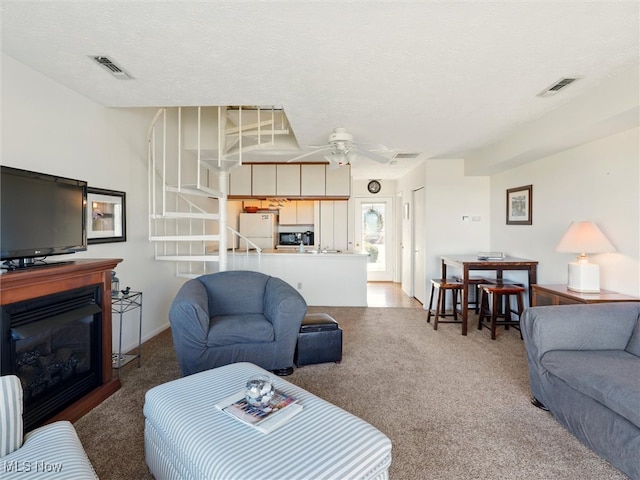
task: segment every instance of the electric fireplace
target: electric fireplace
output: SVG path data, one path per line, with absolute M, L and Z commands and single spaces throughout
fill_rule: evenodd
M 102 330 L 102 285 L 96 284 L 0 306 L 2 337 L 0 345 L 0 369 L 2 375 L 13 374 L 18 376 L 22 382 L 24 401 L 24 418 L 25 431 L 37 427 L 93 390 L 101 384 Z

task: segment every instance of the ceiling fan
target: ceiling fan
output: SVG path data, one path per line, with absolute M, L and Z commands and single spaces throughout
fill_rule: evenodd
M 369 149 L 365 149 L 363 144 L 354 143 L 352 134 L 345 128 L 335 128 L 329 136 L 327 145 L 314 146 L 310 146 L 313 150 L 300 155 L 288 160 L 288 163 L 295 162 L 307 157 L 317 154 L 321 152 L 326 152 L 324 157 L 333 169 L 351 163 L 359 157 L 367 158 L 386 165 L 391 159 L 376 152 L 392 152 L 382 145 L 377 145 L 375 150 Z

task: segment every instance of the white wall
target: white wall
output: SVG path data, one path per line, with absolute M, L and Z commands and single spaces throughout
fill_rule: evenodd
M 489 249 L 490 216 L 489 199 L 489 177 L 464 177 L 464 160 L 426 160 L 426 224 L 427 228 L 426 237 L 427 266 L 426 271 L 429 278 L 439 277 L 441 269 L 440 257 L 444 254 L 465 253 L 472 254 Z
M 88 251 L 50 259 L 63 260 L 78 258 L 123 258 L 116 270 L 122 288 L 127 286 L 143 292 L 143 340 L 151 337 L 168 326 L 168 308 L 182 280 L 175 278 L 173 264 L 158 262 L 153 259 L 153 245 L 147 241 L 147 176 L 145 136 L 155 109 L 107 109 L 88 100 L 7 56 L 2 53 L 2 164 L 20 168 L 86 180 L 90 186 L 126 192 L 127 242 L 90 245 Z M 123 331 L 123 349 L 127 350 L 137 344 L 137 314 L 130 313 L 126 316 Z M 114 316 L 113 347 L 117 347 L 118 319 Z
M 425 187 L 425 262 L 426 282 L 431 278 L 439 277 L 441 270 L 441 255 L 459 253 L 472 254 L 490 249 L 490 229 L 489 177 L 470 177 L 464 175 L 464 161 L 460 159 L 431 159 L 417 167 L 398 181 L 398 190 L 403 192 L 403 203 L 409 203 L 410 211 L 416 211 L 412 202 L 412 190 Z M 411 244 L 404 247 L 414 249 Z
M 555 247 L 571 221 L 589 220 L 595 222 L 617 249 L 617 253 L 590 255 L 590 261 L 601 265 L 601 288 L 640 297 L 640 129 L 634 128 L 538 160 L 491 177 L 491 250 L 503 251 L 511 255 L 538 260 L 538 284 L 565 284 L 567 280 L 567 263 L 574 260 L 576 255 L 555 252 Z M 532 203 L 532 226 L 506 225 L 506 189 L 533 184 Z

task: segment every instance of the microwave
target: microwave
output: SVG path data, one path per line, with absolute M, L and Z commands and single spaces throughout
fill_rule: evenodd
M 289 246 L 297 246 L 301 243 L 306 246 L 314 245 L 314 232 L 308 231 L 304 232 L 279 232 L 279 238 L 278 245 Z

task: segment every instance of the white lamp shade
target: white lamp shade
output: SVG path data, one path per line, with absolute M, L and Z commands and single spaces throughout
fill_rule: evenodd
M 556 247 L 556 252 L 587 253 L 599 253 L 614 252 L 616 249 L 597 226 L 593 223 L 588 221 L 582 221 L 580 222 L 572 222 Z
M 568 282 L 567 289 L 585 293 L 596 293 L 600 291 L 599 282 L 599 266 L 588 262 L 585 253 L 602 253 L 615 251 L 615 248 L 602 232 L 594 223 L 587 221 L 572 222 L 556 247 L 556 251 L 563 252 L 580 253 L 578 261 L 569 263 L 568 267 Z

